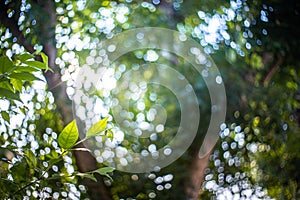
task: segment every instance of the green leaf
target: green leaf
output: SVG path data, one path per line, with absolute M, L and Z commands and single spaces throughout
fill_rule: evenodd
M 46 154 L 46 158 L 47 157 L 51 159 L 55 159 L 59 158 L 59 154 L 55 151 L 51 151 L 50 154 Z
M 92 137 L 100 133 L 105 130 L 105 129 L 107 125 L 107 123 L 108 117 L 105 118 L 99 121 L 93 125 L 89 128 L 86 134 L 86 138 Z
M 41 70 L 35 67 L 30 66 L 26 65 L 20 65 L 22 66 L 18 66 L 14 71 L 15 72 L 31 72 L 29 73 L 34 72 L 41 71 Z
M 35 155 L 30 149 L 26 149 L 25 152 L 25 159 L 30 169 L 29 169 L 32 175 L 33 174 L 34 174 L 35 169 L 37 165 L 37 159 Z
M 2 118 L 9 123 L 10 123 L 10 118 L 9 114 L 5 111 L 2 111 L 1 114 Z
M 76 175 L 81 177 L 84 178 L 88 178 L 96 182 L 97 182 L 97 180 L 94 176 L 93 174 L 87 173 L 77 173 Z
M 112 180 L 111 176 L 107 173 L 109 173 L 114 171 L 116 169 L 112 167 L 104 167 L 102 168 L 97 169 L 91 172 L 94 173 L 99 173 L 99 174 L 107 177 Z
M 19 79 L 11 78 L 10 81 L 13 86 L 14 86 L 15 90 L 21 92 L 22 90 L 22 86 L 23 84 L 21 80 Z
M 9 76 L 12 78 L 15 78 L 16 79 L 28 81 L 40 80 L 42 80 L 38 78 L 32 74 L 27 72 L 22 72 L 18 73 L 13 73 Z
M 106 175 L 106 174 L 114 171 L 116 169 L 112 167 L 101 167 L 103 168 L 99 168 L 93 171 L 93 173 L 98 173 L 102 175 Z
M 19 110 L 24 114 L 26 114 L 28 110 L 28 108 L 24 107 L 20 107 Z
M 13 68 L 13 63 L 7 56 L 3 56 L 1 57 L 0 58 L 0 73 L 4 74 L 5 73 L 9 71 Z
M 30 59 L 33 59 L 35 57 L 33 55 L 28 53 L 23 53 L 25 54 L 18 55 L 17 58 L 19 60 L 22 62 L 24 62 Z
M 25 61 L 24 63 L 28 65 L 29 66 L 35 67 L 41 69 L 48 69 L 48 65 L 47 67 L 44 63 L 37 61 Z
M 15 91 L 12 84 L 10 83 L 9 78 L 8 80 L 5 76 L 5 78 L 2 78 L 1 82 L 0 80 L 0 88 L 2 88 L 12 91 L 10 92 L 15 92 Z
M 112 140 L 114 138 L 114 134 L 113 134 L 112 130 L 107 130 L 107 134 L 106 132 L 107 139 L 108 138 Z
M 18 94 L 17 93 L 13 93 L 13 92 L 7 89 L 1 88 L 0 89 L 0 97 L 5 97 L 7 99 L 16 100 L 21 101 Z
M 74 120 L 68 124 L 59 135 L 58 140 L 59 146 L 65 149 L 68 149 L 74 146 L 74 145 L 78 139 L 79 135 L 77 125 L 75 120 Z
M 14 182 L 17 183 L 26 182 L 24 181 L 27 181 L 25 180 L 30 178 L 29 173 L 28 166 L 26 162 L 19 162 L 15 163 L 11 169 L 11 173 L 14 178 Z
M 58 158 L 54 158 L 49 161 L 49 165 L 53 165 L 61 161 L 62 159 L 62 157 L 56 157 Z
M 40 54 L 42 58 L 43 62 L 44 63 L 46 67 L 46 71 L 49 70 L 48 61 L 48 56 L 42 52 Z

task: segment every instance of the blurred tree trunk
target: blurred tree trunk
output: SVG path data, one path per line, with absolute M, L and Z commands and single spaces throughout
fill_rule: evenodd
M 210 152 L 204 157 L 200 159 L 198 155 L 201 145 L 198 141 L 202 140 L 201 136 L 197 136 L 194 140 L 193 144 L 192 144 L 190 149 L 191 159 L 189 165 L 188 172 L 188 176 L 183 178 L 182 183 L 184 183 L 185 199 L 192 200 L 198 200 L 199 195 L 201 190 L 201 187 L 205 177 L 205 170 L 209 164 L 209 159 L 212 152 Z M 167 22 L 169 28 L 176 29 L 176 25 L 184 20 L 184 18 L 180 12 L 174 10 L 173 3 L 172 1 L 162 0 L 159 5 L 160 9 L 164 10 Z M 173 59 L 171 62 L 176 63 Z M 176 187 L 182 187 L 177 185 Z
M 54 0 L 45 0 L 41 1 L 35 0 L 32 3 L 33 9 L 39 9 L 42 13 L 36 17 L 37 27 L 40 32 L 39 43 L 43 45 L 43 52 L 48 56 L 49 66 L 54 72 L 49 71 L 44 74 L 47 81 L 49 91 L 51 91 L 55 99 L 56 111 L 60 113 L 63 121 L 65 125 L 73 119 L 72 108 L 72 104 L 66 92 L 66 85 L 61 80 L 61 75 L 59 67 L 55 65 L 55 61 L 57 54 L 57 50 L 55 44 L 56 11 Z M 14 38 L 17 38 L 17 42 L 25 48 L 28 52 L 33 53 L 34 51 L 34 45 L 24 35 L 19 29 L 18 22 L 19 15 L 14 15 L 14 17 L 8 18 L 9 4 L 4 3 L 6 1 L 0 1 L 0 21 L 4 26 L 8 27 Z M 92 199 L 111 200 L 111 195 L 109 190 L 105 185 L 101 177 L 97 177 L 98 182 L 91 181 L 90 179 L 84 179 L 84 183 L 88 189 L 88 193 L 91 195 Z M 74 151 L 74 155 L 76 159 L 76 164 L 79 171 L 84 172 L 90 171 L 98 168 L 96 160 L 89 152 L 83 151 Z M 16 1 L 12 6 L 18 6 L 20 2 Z M 81 143 L 80 147 L 83 147 Z
M 200 159 L 199 156 L 199 150 L 198 150 L 193 154 L 192 159 L 190 164 L 189 173 L 188 171 L 189 176 L 187 178 L 185 182 L 185 187 L 186 199 L 191 200 L 198 200 L 198 198 L 201 193 L 201 187 L 205 177 L 205 170 L 208 166 L 209 164 L 209 160 L 211 153 L 212 152 L 209 153 L 204 157 Z

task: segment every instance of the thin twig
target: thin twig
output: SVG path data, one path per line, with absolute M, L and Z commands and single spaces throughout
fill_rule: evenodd
M 270 71 L 268 73 L 263 82 L 263 84 L 265 87 L 268 86 L 269 83 L 276 71 L 278 70 L 284 59 L 284 57 L 280 57 L 272 67 Z

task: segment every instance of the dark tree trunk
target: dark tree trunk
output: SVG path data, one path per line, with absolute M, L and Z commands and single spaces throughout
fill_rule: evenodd
M 200 159 L 198 155 L 199 155 L 199 151 L 197 150 L 193 155 L 189 170 L 189 175 L 185 182 L 185 187 L 186 199 L 189 200 L 198 200 L 198 198 L 201 193 L 201 187 L 205 177 L 205 170 L 208 166 L 209 164 L 209 160 L 211 153 L 212 152 L 209 153 L 204 157 Z

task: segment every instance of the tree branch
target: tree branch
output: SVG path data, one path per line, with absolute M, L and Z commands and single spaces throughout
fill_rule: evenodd
M 268 86 L 269 83 L 276 71 L 278 70 L 284 59 L 284 57 L 280 57 L 272 67 L 270 71 L 268 73 L 263 82 L 263 84 L 265 87 Z

